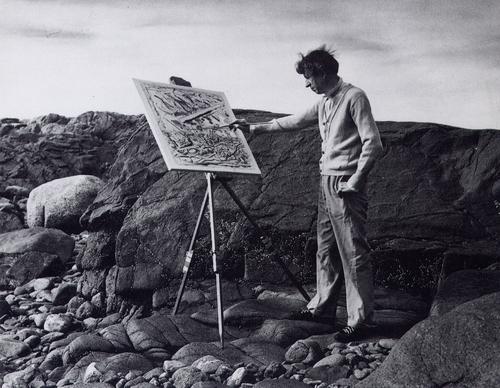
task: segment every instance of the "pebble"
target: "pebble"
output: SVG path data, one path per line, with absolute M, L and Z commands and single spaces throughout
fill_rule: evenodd
M 322 365 L 331 366 L 337 366 L 341 365 L 346 362 L 346 357 L 340 354 L 333 354 L 331 355 L 326 357 L 317 362 L 314 366 L 315 367 L 324 366 Z
M 39 336 L 37 335 L 32 335 L 24 340 L 24 342 L 30 346 L 33 349 L 40 344 L 41 340 Z
M 92 361 L 87 367 L 84 374 L 83 378 L 83 382 L 86 383 L 90 383 L 99 382 L 101 377 L 102 377 L 102 372 L 97 369 L 96 367 L 96 363 Z
M 247 374 L 245 367 L 238 367 L 233 373 L 227 380 L 226 384 L 231 387 L 235 387 L 240 385 Z
M 167 360 L 163 362 L 163 370 L 171 374 L 175 372 L 177 370 L 186 366 L 185 364 L 179 361 L 173 360 Z
M 62 314 L 49 314 L 46 318 L 43 327 L 45 331 L 52 332 L 67 332 L 73 324 L 73 320 L 70 316 Z
M 359 380 L 361 380 L 365 378 L 371 372 L 370 369 L 358 369 L 354 370 L 354 376 Z
M 216 372 L 220 365 L 222 365 L 224 362 L 211 355 L 206 355 L 208 356 L 204 356 L 197 360 L 192 363 L 192 366 L 199 369 L 200 370 L 205 373 L 211 374 Z
M 385 349 L 392 349 L 395 344 L 396 344 L 397 340 L 393 339 L 380 339 L 378 343 L 378 345 Z

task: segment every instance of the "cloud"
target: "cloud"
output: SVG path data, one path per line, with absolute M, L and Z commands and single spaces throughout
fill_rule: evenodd
M 94 35 L 88 32 L 82 31 L 75 31 L 71 30 L 46 28 L 23 26 L 19 26 L 15 27 L 5 28 L 3 30 L 5 35 L 9 35 L 17 37 L 36 38 L 58 39 L 67 40 L 82 40 L 91 39 Z

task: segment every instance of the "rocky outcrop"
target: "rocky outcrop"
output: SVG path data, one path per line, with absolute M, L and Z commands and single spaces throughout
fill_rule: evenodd
M 6 120 L 0 152 L 1 183 L 24 186 L 29 189 L 56 178 L 80 174 L 90 174 L 105 178 L 105 184 L 80 220 L 91 233 L 88 249 L 79 262 L 86 272 L 79 288 L 91 297 L 93 290 L 103 293 L 111 310 L 117 310 L 125 300 L 148 306 L 173 278 L 180 275 L 185 253 L 204 191 L 205 181 L 202 173 L 168 172 L 144 116 L 127 116 L 103 112 L 89 112 L 72 119 L 52 114 L 27 122 Z M 500 145 L 500 133 L 490 130 L 472 131 L 435 124 L 380 122 L 385 151 L 372 172 L 368 188 L 370 200 L 368 233 L 374 250 L 375 267 L 384 269 L 384 283 L 418 281 L 420 271 L 424 274 L 423 288 L 429 283 L 428 267 L 434 265 L 438 268 L 441 258 L 445 263 L 443 274 L 467 267 L 470 262 L 486 264 L 499 258 L 500 217 L 498 213 L 499 172 L 500 157 L 496 151 Z M 317 129 L 311 126 L 310 131 L 249 137 L 249 143 L 263 172 L 262 177 L 234 177 L 228 182 L 251 213 L 273 238 L 280 256 L 293 272 L 307 279 L 313 278 L 317 184 L 317 162 L 320 150 Z M 286 279 L 270 259 L 269 248 L 264 246 L 223 189 L 217 187 L 215 192 L 217 228 L 220 234 L 220 262 L 224 276 L 280 282 Z M 209 268 L 207 229 L 205 225 L 195 253 L 195 272 L 206 274 Z M 238 116 L 253 121 L 262 121 L 278 116 L 269 112 L 235 111 Z M 399 268 L 399 273 L 386 275 L 389 268 Z
M 445 314 L 461 304 L 491 293 L 500 292 L 500 270 L 461 270 L 453 273 L 444 280 L 434 298 L 430 311 L 430 316 L 439 316 Z
M 0 233 L 8 232 L 23 228 L 23 214 L 18 206 L 14 203 L 5 198 L 0 198 Z
M 498 307 L 500 300 L 500 293 L 493 293 L 460 305 L 444 315 L 429 318 L 414 327 L 402 337 L 384 363 L 372 374 L 357 386 L 358 388 L 379 387 L 455 386 L 493 387 L 500 381 L 500 372 L 497 367 L 500 362 L 500 355 L 498 349 L 500 334 L 500 314 Z
M 0 280 L 3 285 L 11 284 L 18 285 L 33 279 L 45 276 L 56 275 L 60 273 L 64 270 L 64 265 L 71 256 L 75 245 L 74 239 L 63 232 L 55 229 L 47 229 L 38 227 L 36 228 L 26 229 L 0 234 L 0 262 L 3 269 Z
M 52 180 L 68 176 L 85 174 L 103 177 L 115 159 L 116 152 L 120 144 L 127 141 L 132 131 L 136 129 L 138 117 L 105 112 L 88 112 L 71 119 L 53 113 L 30 121 L 22 121 L 15 119 L 1 119 L 0 126 L 0 135 L 3 139 L 0 143 L 0 191 L 4 190 L 6 186 L 17 185 L 30 189 Z
M 97 177 L 89 175 L 78 175 L 58 179 L 45 183 L 32 190 L 29 196 L 27 204 L 27 224 L 29 227 L 42 226 L 48 228 L 56 228 L 64 231 L 68 233 L 79 233 L 82 229 L 79 220 L 87 208 L 93 201 L 98 192 L 103 185 L 103 181 Z
M 402 266 L 410 281 L 414 281 L 416 271 L 425 271 L 433 262 L 438 268 L 440 259 L 444 258 L 460 268 L 479 259 L 487 263 L 499 258 L 500 219 L 492 192 L 494 186 L 500 178 L 497 174 L 500 158 L 494 150 L 500 146 L 500 133 L 493 131 L 471 131 L 434 124 L 381 122 L 380 127 L 386 151 L 372 172 L 368 188 L 370 203 L 368 231 L 377 264 L 386 268 Z M 143 303 L 149 304 L 153 294 L 181 272 L 185 253 L 204 191 L 205 181 L 202 173 L 167 172 L 159 151 L 144 118 L 128 142 L 121 147 L 109 174 L 110 178 L 84 216 L 89 228 L 110 242 L 116 236 L 115 254 L 106 253 L 99 262 L 107 262 L 108 295 L 116 306 L 130 294 L 142 295 Z M 320 148 L 316 128 L 306 131 L 289 134 L 264 135 L 248 138 L 250 145 L 263 172 L 262 177 L 232 177 L 229 184 L 261 225 L 271 234 L 282 257 L 293 272 L 312 277 L 315 245 L 314 236 L 317 188 L 317 163 Z M 221 266 L 226 276 L 244 276 L 248 279 L 283 281 L 284 277 L 269 257 L 269 249 L 264 247 L 225 191 L 219 187 L 215 190 L 217 227 L 220 232 Z M 276 116 L 267 112 L 237 111 L 238 115 L 252 121 L 266 120 Z M 208 262 L 204 240 L 206 228 L 201 233 L 201 243 L 195 254 L 195 262 Z M 87 247 L 95 252 L 97 247 L 106 245 L 97 237 L 94 244 Z M 98 264 L 87 271 L 103 271 Z M 202 270 L 209 265 L 200 264 L 196 269 Z

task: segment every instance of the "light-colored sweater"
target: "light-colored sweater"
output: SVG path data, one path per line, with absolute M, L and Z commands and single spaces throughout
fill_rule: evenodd
M 322 142 L 322 154 L 319 164 L 321 175 L 351 175 L 346 184 L 357 191 L 362 189 L 367 175 L 383 149 L 378 129 L 372 115 L 370 106 L 367 96 L 362 90 L 340 80 L 335 87 L 327 93 L 314 105 L 305 112 L 273 120 L 266 125 L 255 128 L 259 132 L 290 131 L 303 129 L 311 125 L 318 124 Z

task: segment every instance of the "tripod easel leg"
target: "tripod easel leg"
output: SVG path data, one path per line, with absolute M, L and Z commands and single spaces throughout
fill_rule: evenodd
M 264 232 L 249 213 L 248 211 L 232 189 L 223 179 L 217 179 L 235 202 L 246 217 L 249 221 L 255 228 L 261 236 L 264 236 Z M 273 260 L 279 264 L 285 273 L 299 291 L 306 301 L 311 301 L 309 296 L 300 283 L 277 254 L 274 253 L 271 257 Z
M 180 288 L 179 289 L 176 300 L 172 315 L 176 315 L 185 289 L 186 281 L 188 276 L 192 258 L 194 245 L 196 241 L 199 230 L 200 225 L 206 208 L 209 195 L 209 190 L 207 187 L 204 197 L 197 220 L 196 224 L 189 247 L 187 252 L 183 269 L 183 276 Z
M 206 173 L 207 183 L 207 189 L 209 200 L 210 228 L 211 232 L 212 250 L 213 271 L 214 271 L 216 278 L 217 307 L 218 323 L 218 330 L 220 339 L 221 347 L 222 349 L 224 346 L 224 323 L 221 287 L 220 275 L 217 267 L 216 246 L 215 232 L 214 213 L 213 193 L 212 184 L 212 178 L 213 178 L 211 173 Z

